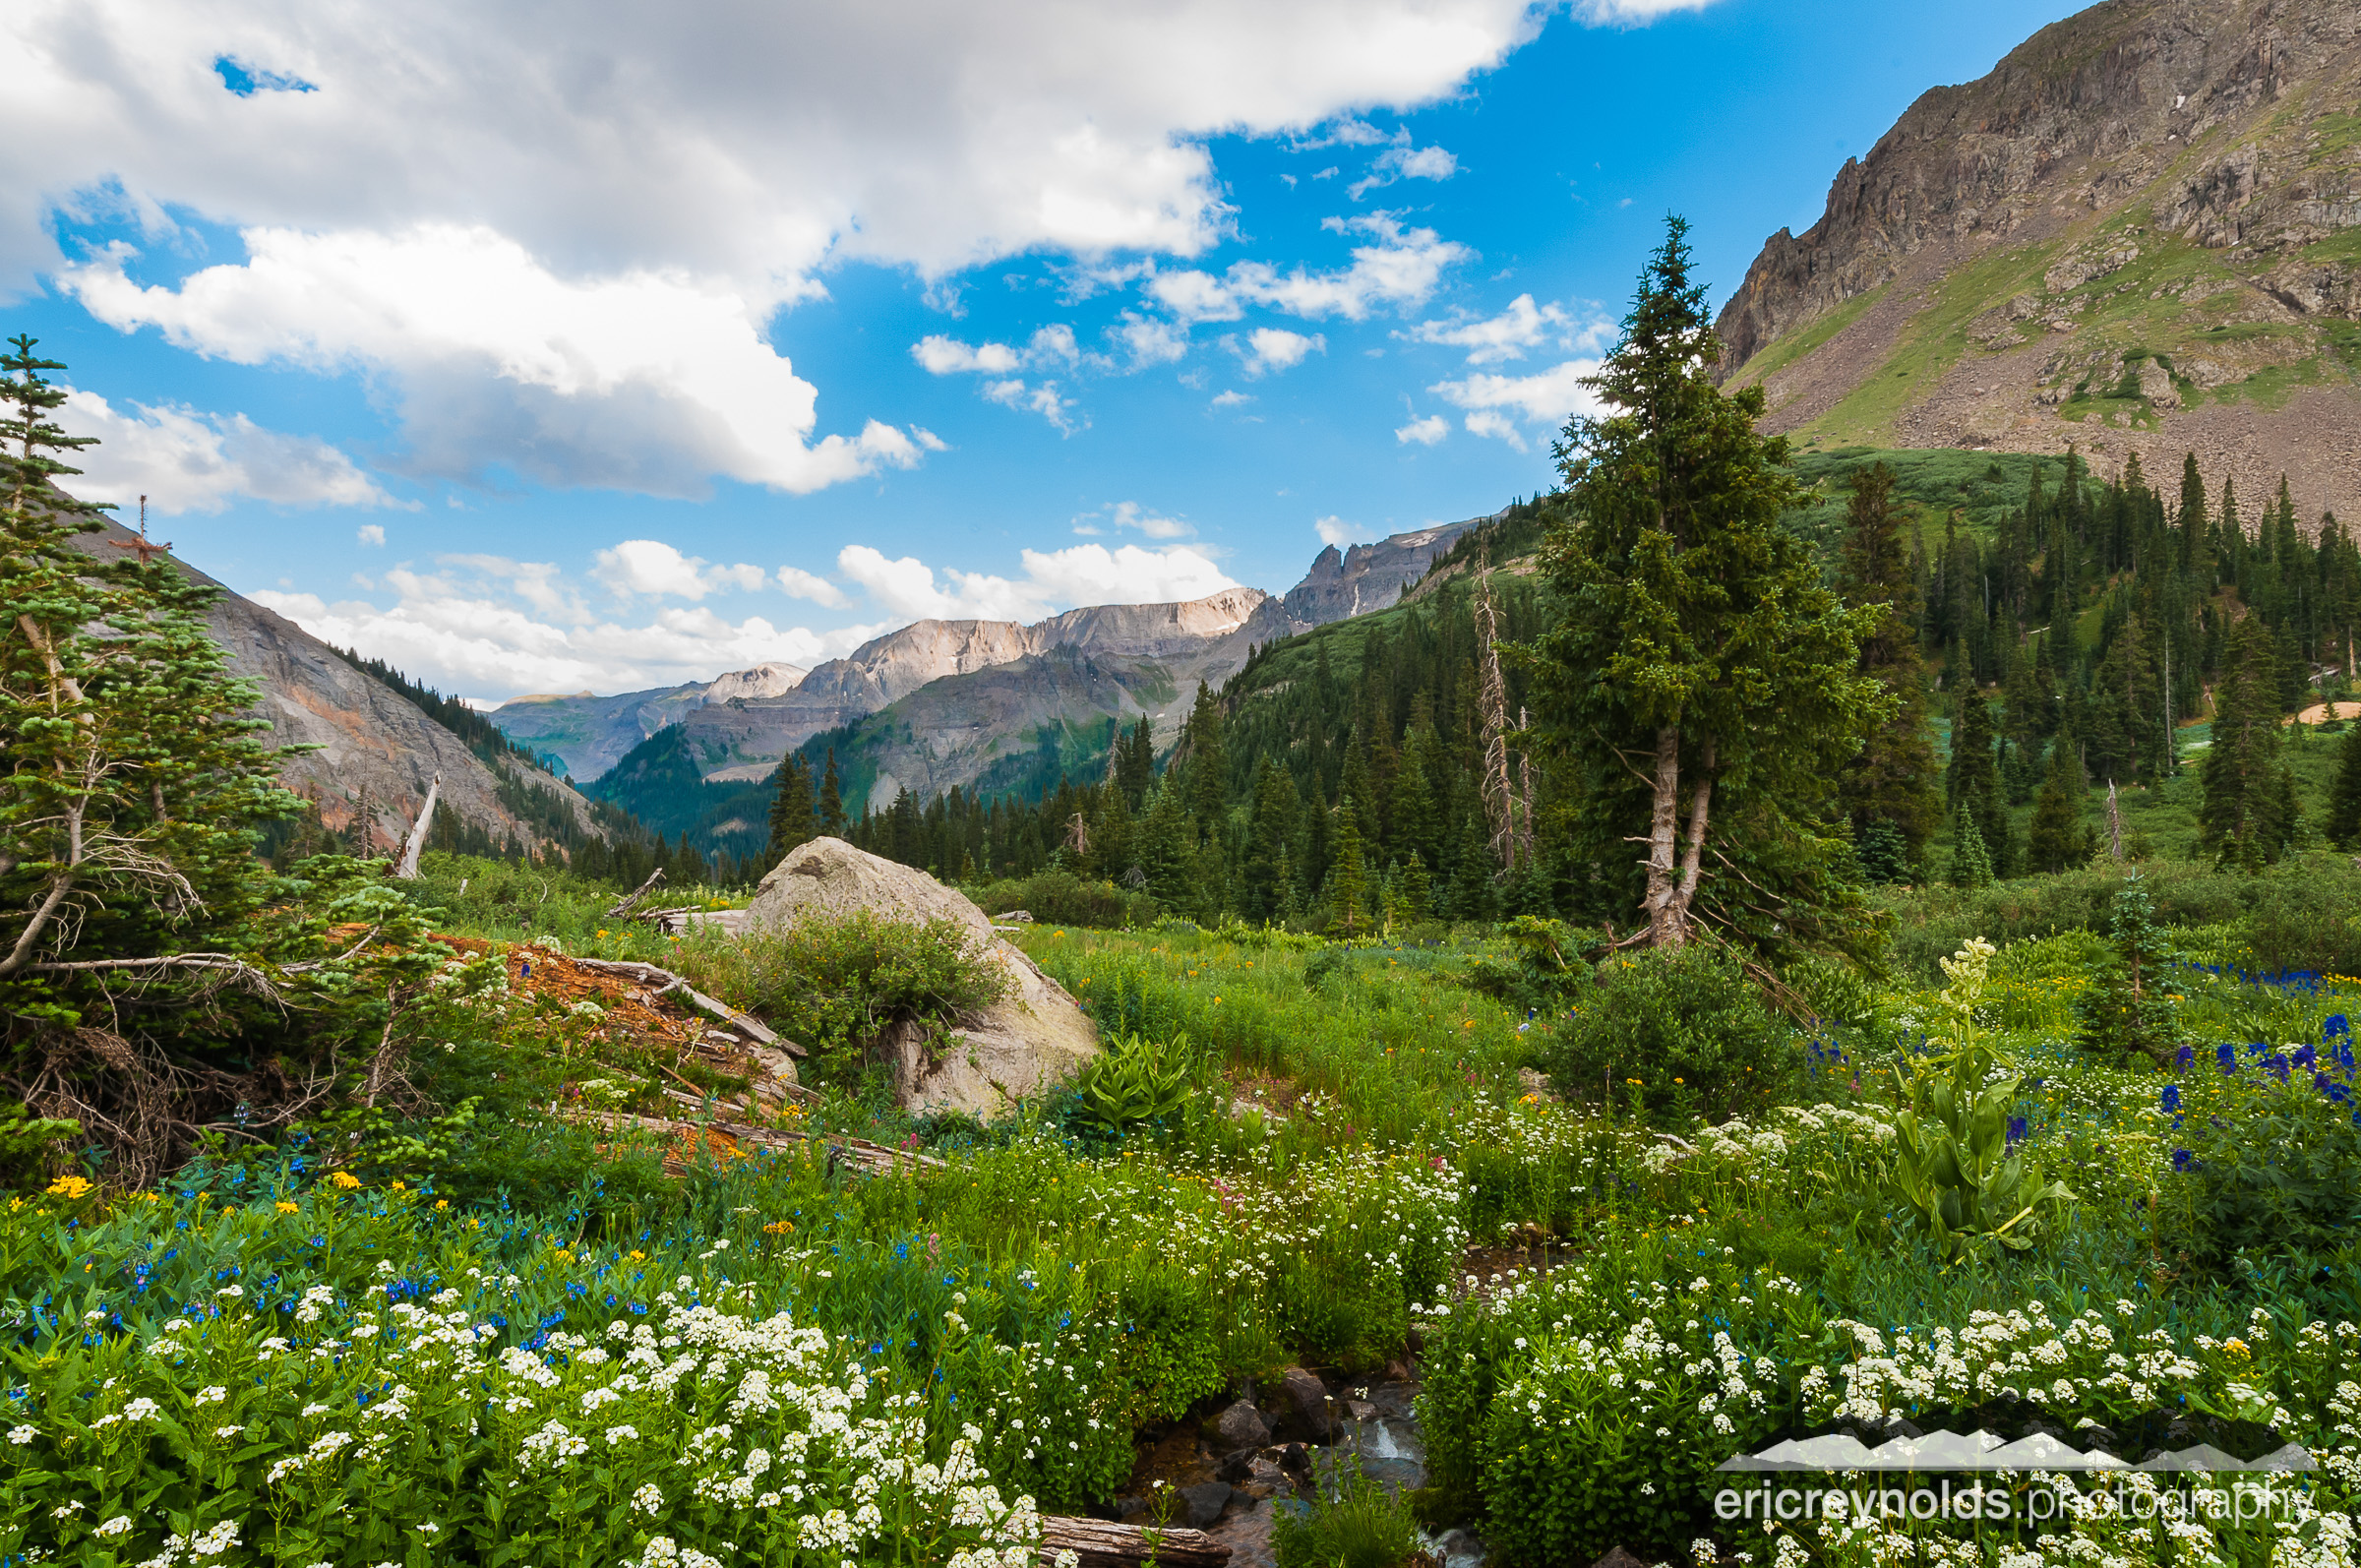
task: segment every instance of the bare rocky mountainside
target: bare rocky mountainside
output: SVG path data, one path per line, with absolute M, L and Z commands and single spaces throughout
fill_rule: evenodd
M 1950 447 L 2055 452 L 2075 442 L 2105 473 L 2137 452 L 2149 475 L 2174 474 L 2185 451 L 2258 501 L 2285 474 L 2307 513 L 2361 512 L 2361 5 L 2349 0 L 2110 0 L 2039 31 L 1979 81 L 1924 93 L 1863 159 L 1846 162 L 1815 226 L 1771 237 L 1719 319 L 1730 381 L 1767 389 L 1771 426 L 1823 446 Z
M 512 738 L 564 758 L 576 779 L 592 779 L 664 727 L 677 724 L 701 776 L 716 783 L 764 778 L 790 751 L 820 734 L 844 730 L 850 805 L 889 803 L 903 786 L 924 797 L 953 786 L 1006 788 L 1044 757 L 1104 734 L 1107 719 L 1127 725 L 1147 713 L 1161 742 L 1174 738 L 1198 680 L 1217 685 L 1242 665 L 1253 646 L 1360 613 L 1389 607 L 1479 518 L 1319 554 L 1305 578 L 1283 598 L 1243 586 L 1182 603 L 1085 607 L 1036 623 L 921 620 L 805 672 L 770 664 L 712 683 L 612 696 L 524 696 L 487 715 Z
M 451 730 L 292 622 L 225 588 L 208 620 L 237 674 L 262 686 L 258 714 L 271 721 L 270 745 L 318 748 L 289 760 L 280 775 L 287 785 L 317 802 L 325 824 L 340 833 L 365 813 L 373 844 L 381 851 L 395 850 L 415 819 L 431 780 L 440 774 L 438 813 L 451 813 L 501 839 L 533 845 L 547 840 L 516 804 L 533 800 L 543 817 L 564 812 L 584 833 L 593 832 L 588 801 L 566 785 L 512 755 L 489 765 Z M 136 535 L 110 519 L 103 532 L 80 536 L 77 543 L 94 555 L 116 556 Z M 168 556 L 187 576 L 219 587 L 214 578 Z

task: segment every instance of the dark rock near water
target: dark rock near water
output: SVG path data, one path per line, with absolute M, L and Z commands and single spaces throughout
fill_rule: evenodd
M 1216 1480 L 1179 1489 L 1181 1505 L 1178 1522 L 1193 1529 L 1206 1529 L 1220 1519 L 1234 1492 L 1234 1488 L 1227 1481 Z
M 1323 1444 L 1332 1440 L 1337 1428 L 1337 1417 L 1327 1389 L 1317 1376 L 1301 1366 L 1290 1366 L 1281 1376 L 1282 1417 L 1280 1426 L 1283 1433 L 1303 1441 Z
M 1224 1449 L 1257 1449 L 1268 1444 L 1272 1435 L 1269 1423 L 1253 1404 L 1241 1399 L 1222 1411 L 1213 1420 L 1211 1433 Z

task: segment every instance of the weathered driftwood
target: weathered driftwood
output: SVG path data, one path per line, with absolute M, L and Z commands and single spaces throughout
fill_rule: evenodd
M 848 1135 L 802 1132 L 716 1118 L 709 1120 L 669 1119 L 627 1113 L 593 1113 L 589 1118 L 618 1131 L 627 1126 L 667 1134 L 720 1132 L 742 1143 L 762 1147 L 789 1148 L 816 1143 L 831 1150 L 840 1163 L 872 1174 L 883 1174 L 912 1167 L 941 1169 L 946 1163 L 935 1157 L 896 1149 Z M 668 1089 L 667 1096 L 683 1103 L 695 1103 L 690 1097 Z
M 803 1046 L 778 1035 L 755 1018 L 695 989 L 682 977 L 651 964 L 587 958 L 573 958 L 569 961 L 592 971 L 629 976 L 654 988 L 656 996 L 678 992 L 693 1007 L 730 1023 L 756 1041 L 801 1058 L 809 1054 Z
M 664 932 L 671 935 L 684 935 L 698 928 L 713 927 L 732 936 L 744 935 L 750 912 L 742 909 L 707 910 L 691 907 L 655 912 L 641 918 L 653 919 Z
M 1153 1558 L 1162 1568 L 1227 1568 L 1233 1549 L 1196 1530 L 1180 1528 L 1149 1529 L 1079 1517 L 1043 1516 L 1039 1561 L 1045 1565 L 1054 1562 L 1053 1554 L 1060 1549 L 1075 1551 L 1081 1568 L 1129 1568 Z
M 660 866 L 652 871 L 648 877 L 632 893 L 612 906 L 605 912 L 607 918 L 623 918 L 642 898 L 664 878 L 664 870 Z

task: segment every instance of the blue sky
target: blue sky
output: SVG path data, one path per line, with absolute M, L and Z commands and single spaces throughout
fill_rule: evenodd
M 2066 6 L 1617 1 L 1541 11 L 1514 0 L 1211 0 L 1136 11 L 1097 4 L 669 5 L 657 34 L 638 6 L 586 3 L 554 44 L 534 12 L 494 5 L 32 0 L 2 20 L 39 87 L 0 106 L 0 278 L 7 324 L 70 364 L 75 429 L 101 437 L 84 492 L 128 503 L 141 491 L 184 558 L 324 633 L 474 698 L 671 684 L 772 658 L 806 666 L 924 614 L 1032 619 L 1075 604 L 1189 597 L 1237 582 L 1283 592 L 1321 546 L 1483 513 L 1550 484 L 1548 448 L 1669 210 L 1690 217 L 1704 276 L 1724 298 L 1770 231 L 1815 220 L 1832 178 L 1927 87 L 1973 79 Z

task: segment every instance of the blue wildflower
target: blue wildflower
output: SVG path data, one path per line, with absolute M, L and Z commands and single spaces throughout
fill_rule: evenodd
M 2160 1102 L 2160 1109 L 2169 1113 L 2179 1113 L 2182 1108 L 2182 1097 L 2180 1085 L 2168 1085 L 2161 1091 Z
M 2172 1156 L 2172 1168 L 2176 1173 L 2188 1171 L 2193 1163 L 2191 1150 L 2185 1149 L 2174 1149 Z

